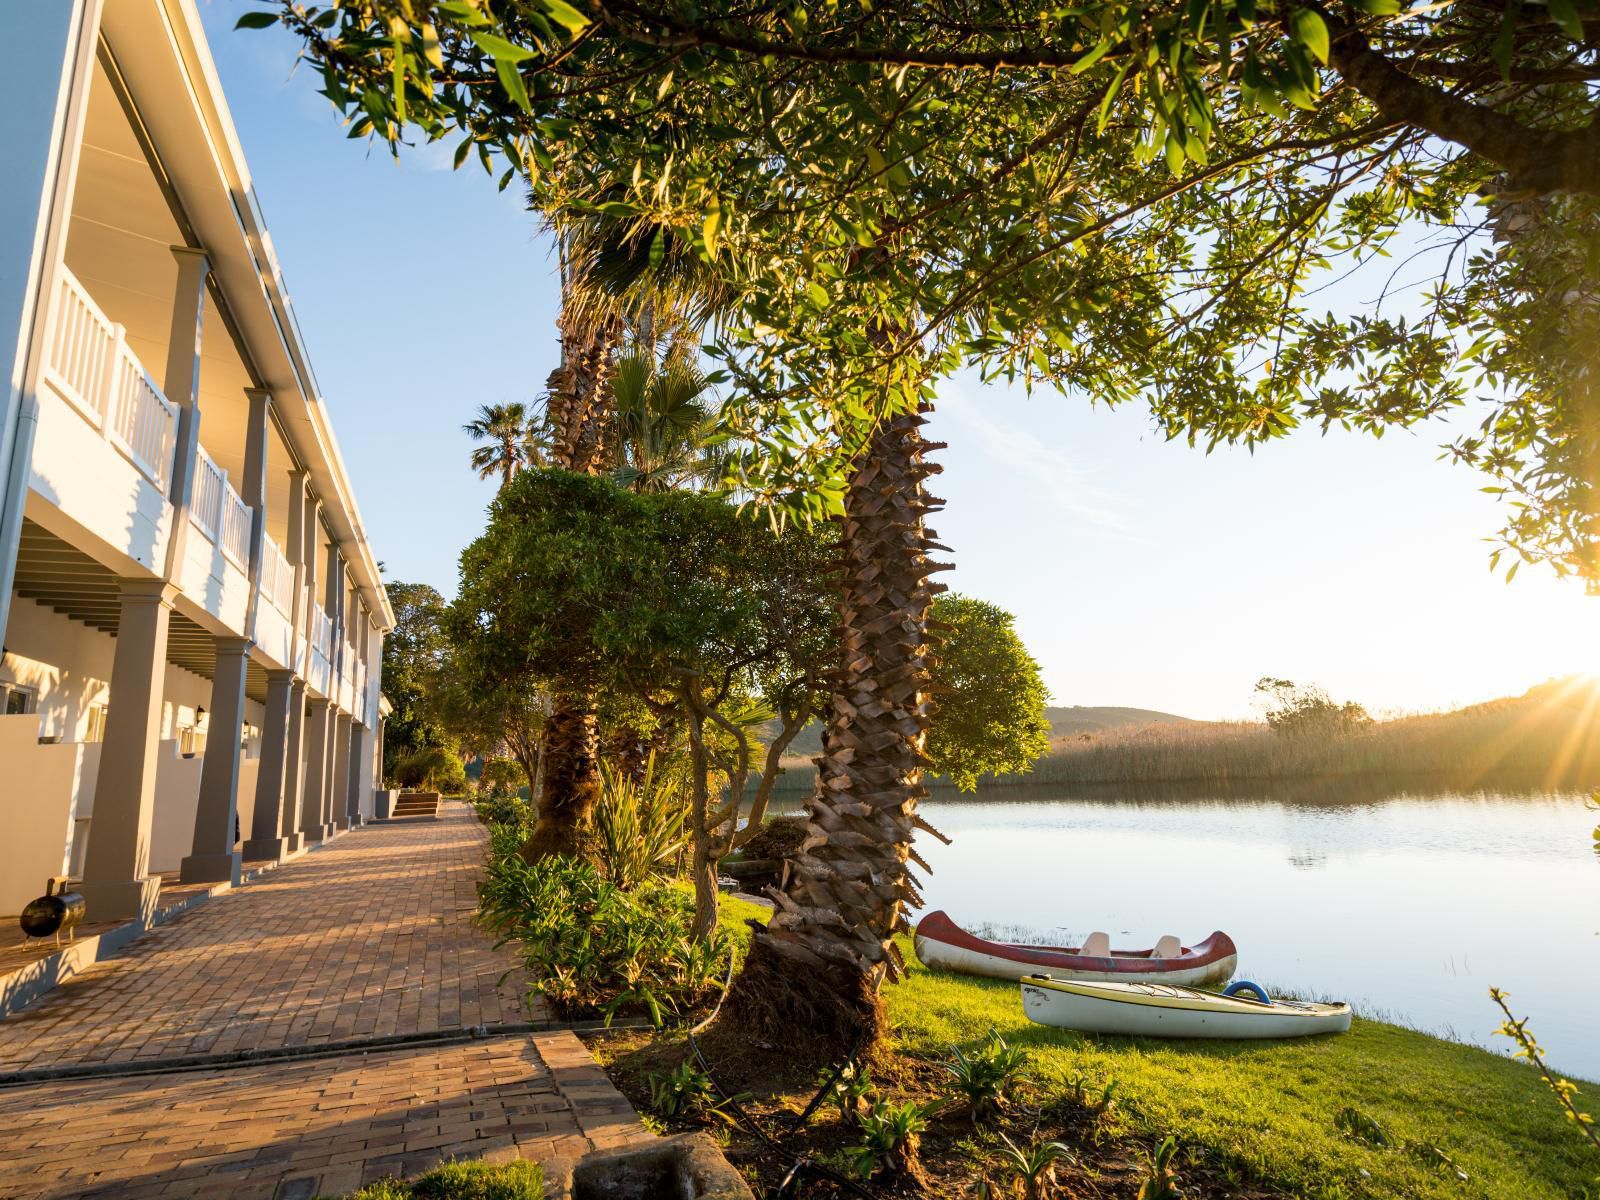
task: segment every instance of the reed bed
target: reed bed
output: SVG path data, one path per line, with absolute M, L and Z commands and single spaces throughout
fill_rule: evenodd
M 1124 727 L 1056 739 L 1031 773 L 982 780 L 984 786 L 1198 784 L 1215 786 L 1296 780 L 1360 778 L 1425 779 L 1459 788 L 1498 787 L 1589 790 L 1600 787 L 1600 690 L 1547 687 L 1520 698 L 1493 702 L 1447 713 L 1411 715 L 1380 721 L 1350 733 L 1281 733 L 1256 722 L 1200 722 Z M 809 762 L 795 758 L 779 785 L 786 791 L 809 789 L 813 776 Z

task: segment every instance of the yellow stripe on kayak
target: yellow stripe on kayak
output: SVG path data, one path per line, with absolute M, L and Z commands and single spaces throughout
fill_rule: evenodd
M 1020 980 L 1023 985 L 1081 996 L 1085 998 L 1157 1008 L 1242 1014 L 1323 1015 L 1341 1011 L 1343 1005 L 1261 1003 L 1164 984 L 1142 983 L 1111 983 L 1064 981 L 1045 976 L 1029 975 Z

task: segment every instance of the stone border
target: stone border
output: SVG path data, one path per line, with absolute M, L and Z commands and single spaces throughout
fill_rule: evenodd
M 189 1055 L 145 1060 L 83 1063 L 0 1074 L 0 1091 L 52 1082 L 69 1082 L 255 1067 L 279 1063 L 370 1054 L 493 1040 L 515 1036 L 566 1033 L 596 1036 L 654 1028 L 645 1017 L 611 1020 L 562 1021 L 554 1019 L 408 1033 L 295 1046 L 263 1047 L 219 1055 Z

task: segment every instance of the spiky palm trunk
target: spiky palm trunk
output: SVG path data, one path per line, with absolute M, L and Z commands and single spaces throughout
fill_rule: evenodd
M 599 798 L 598 749 L 592 697 L 556 695 L 544 729 L 543 789 L 538 801 L 537 825 L 519 853 L 529 863 L 552 854 L 581 855 L 582 834 Z
M 845 502 L 839 668 L 819 766 L 819 787 L 807 806 L 808 831 L 783 891 L 771 891 L 779 907 L 766 928 L 755 930 L 750 955 L 728 1001 L 727 1016 L 740 1032 L 771 1043 L 794 1046 L 803 1041 L 828 1054 L 852 1051 L 878 1038 L 882 1020 L 878 989 L 885 977 L 897 978 L 904 965 L 891 938 L 907 928 L 904 909 L 921 903 L 912 863 L 927 869 L 911 846 L 914 830 L 927 827 L 916 814 L 923 795 L 924 741 L 934 705 L 929 695 L 929 605 L 944 586 L 933 582 L 929 553 L 938 548 L 923 518 L 942 504 L 924 491 L 923 480 L 940 469 L 924 460 L 923 414 L 894 416 L 879 428 L 854 466 Z
M 613 318 L 590 319 L 565 309 L 561 318 L 562 364 L 549 376 L 547 413 L 551 429 L 551 461 L 555 467 L 596 475 L 609 467 L 611 458 L 612 407 L 610 381 L 612 358 L 621 336 L 621 323 Z M 530 862 L 552 853 L 582 854 L 582 831 L 589 825 L 600 791 L 597 748 L 598 732 L 594 695 L 576 692 L 554 695 L 545 733 L 543 784 L 539 797 L 536 827 L 520 854 Z

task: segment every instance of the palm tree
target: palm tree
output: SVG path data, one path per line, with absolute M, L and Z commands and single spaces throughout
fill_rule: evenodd
M 596 475 L 617 468 L 622 428 L 616 417 L 618 357 L 629 324 L 647 331 L 636 341 L 654 351 L 657 316 L 677 316 L 689 329 L 703 323 L 715 309 L 720 286 L 698 264 L 698 257 L 669 230 L 660 231 L 669 248 L 650 263 L 656 230 L 634 228 L 614 220 L 598 219 L 572 223 L 560 230 L 562 309 L 558 323 L 562 359 L 548 379 L 543 425 L 547 437 L 549 466 Z M 519 854 L 531 862 L 553 853 L 575 854 L 581 851 L 581 831 L 589 824 L 600 793 L 598 725 L 594 695 L 555 694 L 545 723 L 545 771 L 535 828 Z
M 688 354 L 672 353 L 660 364 L 649 348 L 637 347 L 617 362 L 613 388 L 616 410 L 617 464 L 612 473 L 620 486 L 639 492 L 661 491 L 708 482 L 720 474 L 721 458 L 707 447 L 715 417 L 715 405 L 705 398 L 710 387 L 703 373 Z
M 470 461 L 481 480 L 500 473 L 502 489 L 510 483 L 517 469 L 529 461 L 529 420 L 525 406 L 521 402 L 503 405 L 481 405 L 477 417 L 463 426 L 463 430 L 475 440 L 488 443 L 473 449 Z
M 942 447 L 921 437 L 928 407 L 883 418 L 851 465 L 844 505 L 839 611 L 840 660 L 818 765 L 818 786 L 807 804 L 806 850 L 791 861 L 788 880 L 771 921 L 753 934 L 745 966 L 731 988 L 723 1013 L 745 1035 L 782 1044 L 821 1044 L 832 1054 L 859 1051 L 878 1039 L 884 1029 L 879 985 L 904 971 L 893 935 L 910 931 L 904 910 L 922 904 L 912 865 L 929 869 L 910 844 L 917 829 L 943 839 L 915 810 L 928 791 L 922 781 L 926 735 L 934 711 L 929 672 L 937 638 L 928 625 L 934 596 L 947 589 L 932 578 L 942 567 L 929 560 L 940 547 L 924 518 L 943 505 L 922 483 L 941 469 L 923 454 Z

